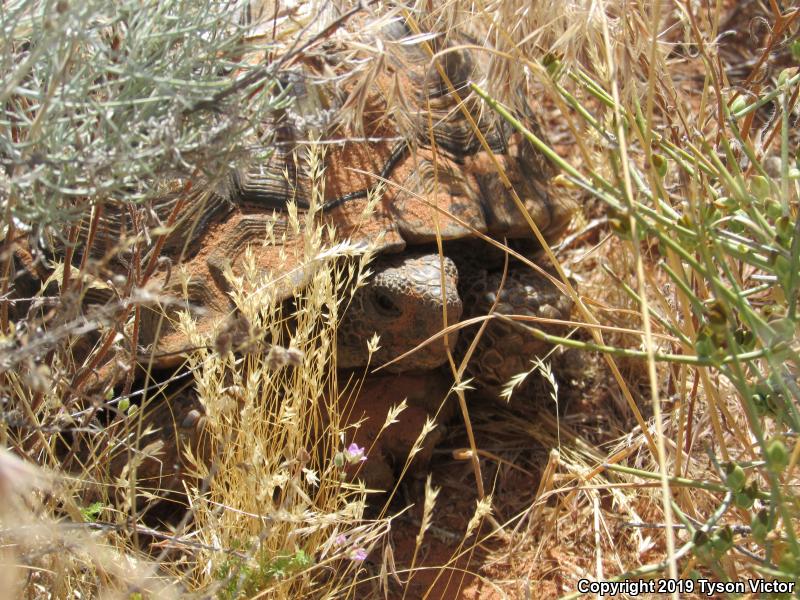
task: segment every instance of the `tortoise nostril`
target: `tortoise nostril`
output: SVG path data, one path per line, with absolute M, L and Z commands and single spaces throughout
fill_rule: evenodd
M 400 308 L 389 295 L 381 291 L 375 291 L 374 297 L 376 308 L 385 316 L 393 316 L 391 317 L 399 316 L 402 312 Z

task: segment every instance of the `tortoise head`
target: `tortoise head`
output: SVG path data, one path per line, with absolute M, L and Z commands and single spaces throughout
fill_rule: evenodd
M 357 290 L 337 332 L 337 366 L 345 368 L 367 365 L 368 353 L 367 343 L 377 331 L 380 335 L 380 347 L 371 360 L 371 365 L 380 365 L 414 348 L 443 329 L 443 316 L 446 309 L 448 325 L 458 322 L 462 313 L 462 303 L 457 290 L 458 277 L 456 267 L 451 259 L 434 254 L 406 253 L 379 257 L 372 265 L 375 273 L 368 283 Z M 423 370 L 434 368 L 446 361 L 446 348 L 443 339 L 436 339 L 389 368 L 394 371 Z M 451 351 L 455 346 L 458 335 L 454 332 L 447 337 Z

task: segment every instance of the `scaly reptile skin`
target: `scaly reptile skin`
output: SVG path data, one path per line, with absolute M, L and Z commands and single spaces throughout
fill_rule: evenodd
M 267 117 L 265 127 L 276 132 L 272 145 L 253 153 L 225 181 L 195 185 L 188 200 L 175 191 L 155 201 L 137 217 L 139 226 L 160 224 L 182 202 L 176 225 L 159 247 L 154 243 L 137 255 L 143 265 L 156 248 L 176 266 L 181 263 L 191 276 L 187 283 L 163 273 L 155 278 L 175 301 L 143 310 L 138 338 L 141 360 L 155 360 L 155 366 L 178 365 L 188 341 L 172 326 L 178 307 L 200 306 L 199 330 L 212 336 L 235 309 L 231 301 L 227 269 L 240 274 L 245 247 L 252 247 L 259 271 L 273 273 L 275 296 L 285 298 L 309 281 L 303 236 L 293 232 L 285 207 L 292 200 L 301 212 L 311 206 L 313 184 L 302 166 L 309 138 L 325 141 L 324 190 L 316 216 L 319 225 L 334 225 L 340 239 L 373 242 L 380 238 L 379 256 L 371 266 L 376 275 L 355 296 L 338 333 L 338 365 L 357 368 L 367 363 L 366 343 L 375 331 L 381 336 L 380 352 L 372 358 L 372 366 L 389 361 L 437 335 L 445 319 L 449 325 L 490 308 L 499 265 L 482 261 L 489 247 L 476 238 L 475 231 L 498 239 L 531 238 L 530 228 L 496 170 L 501 166 L 523 205 L 548 240 L 556 239 L 569 223 L 574 207 L 548 190 L 549 169 L 534 147 L 471 94 L 467 83 L 485 78 L 484 54 L 453 47 L 470 39 L 453 33 L 448 42 L 429 40 L 439 57 L 435 65 L 423 44 L 403 42 L 412 35 L 399 20 L 383 29 L 386 55 L 364 88 L 365 78 L 351 80 L 346 76 L 361 57 L 350 47 L 331 42 L 321 54 L 308 56 L 278 76 L 292 102 L 290 107 Z M 490 326 L 475 359 L 475 375 L 493 386 L 541 350 L 520 328 L 498 322 Z M 513 263 L 498 311 L 566 318 L 571 306 L 553 284 Z M 107 203 L 91 252 L 101 256 L 134 229 L 130 206 Z M 431 369 L 445 362 L 447 349 L 441 338 L 391 366 L 394 371 Z M 539 131 L 531 108 L 525 100 L 516 114 L 531 130 Z M 382 194 L 372 213 L 364 217 L 368 193 L 383 185 Z M 119 272 L 126 273 L 133 256 L 121 256 Z M 461 272 L 465 256 L 478 267 Z M 276 243 L 264 244 L 266 230 L 273 231 Z M 436 251 L 437 236 L 444 242 L 444 259 Z M 489 150 L 482 145 L 472 123 L 482 132 Z M 362 111 L 344 110 L 358 99 Z M 457 342 L 457 332 L 448 336 L 451 351 Z
M 286 206 L 293 201 L 302 214 L 312 207 L 314 185 L 303 167 L 309 140 L 318 140 L 324 147 L 324 189 L 315 218 L 319 226 L 334 225 L 339 239 L 380 243 L 371 279 L 355 293 L 337 333 L 337 366 L 362 369 L 368 359 L 373 367 L 397 358 L 431 338 L 437 339 L 391 365 L 393 371 L 425 371 L 422 379 L 411 373 L 388 375 L 377 385 L 364 387 L 363 407 L 375 405 L 372 393 L 404 400 L 409 382 L 417 382 L 417 397 L 441 399 L 450 387 L 449 375 L 431 371 L 446 362 L 448 350 L 463 358 L 478 329 L 477 324 L 448 335 L 449 348 L 440 335 L 445 320 L 449 326 L 489 312 L 564 320 L 572 305 L 554 284 L 518 262 L 511 262 L 501 291 L 503 263 L 477 233 L 501 240 L 530 239 L 533 234 L 497 169 L 503 169 L 522 205 L 548 241 L 564 232 L 575 207 L 549 191 L 550 170 L 534 147 L 470 93 L 469 81 L 485 84 L 487 54 L 457 47 L 477 43 L 459 32 L 428 36 L 423 44 L 398 20 L 380 32 L 381 59 L 343 41 L 330 41 L 314 55 L 311 50 L 279 74 L 280 86 L 295 101 L 282 112 L 266 116 L 264 130 L 275 132 L 275 140 L 256 149 L 222 181 L 195 182 L 187 198 L 180 183 L 145 208 L 106 200 L 92 247 L 74 252 L 76 266 L 86 251 L 99 258 L 111 256 L 124 239 L 155 230 L 178 212 L 171 232 L 109 262 L 110 272 L 125 276 L 151 263 L 157 250 L 166 260 L 149 291 L 173 300 L 142 307 L 137 340 L 122 339 L 144 364 L 155 367 L 179 366 L 192 343 L 173 325 L 179 308 L 199 307 L 197 326 L 210 344 L 221 339 L 227 319 L 235 312 L 228 273 L 242 275 L 244 250 L 251 248 L 259 272 L 274 276 L 272 288 L 278 301 L 303 288 L 314 272 L 306 263 L 304 238 L 292 228 Z M 180 449 L 189 444 L 202 457 L 203 409 L 193 391 L 150 406 L 145 423 L 154 425 L 152 439 L 166 436 L 165 457 L 150 458 L 139 469 L 152 485 L 178 491 L 187 472 Z M 497 318 L 487 325 L 472 355 L 468 373 L 479 387 L 494 391 L 515 374 L 530 369 L 530 360 L 548 349 L 521 326 Z M 380 458 L 388 442 L 384 440 L 373 446 L 369 464 L 390 479 L 391 469 Z M 514 113 L 542 138 L 532 108 L 523 97 Z M 380 349 L 370 358 L 366 346 L 374 332 L 380 334 Z M 382 191 L 374 210 L 365 217 L 369 195 Z M 114 471 L 120 471 L 127 463 L 127 453 L 115 460 Z M 376 39 L 362 39 L 361 47 L 376 46 Z M 77 239 L 88 239 L 88 223 Z M 372 423 L 383 423 L 383 416 L 372 415 Z M 179 269 L 189 274 L 188 281 L 178 276 Z M 270 230 L 274 241 L 265 244 Z M 441 240 L 444 256 L 436 250 Z

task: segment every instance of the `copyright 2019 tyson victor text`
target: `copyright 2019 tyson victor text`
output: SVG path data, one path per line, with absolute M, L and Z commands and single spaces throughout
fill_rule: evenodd
M 680 594 L 697 593 L 711 597 L 720 594 L 742 594 L 746 593 L 763 594 L 793 593 L 795 589 L 795 582 L 779 581 L 760 579 L 750 579 L 742 581 L 728 582 L 720 582 L 702 578 L 698 579 L 665 579 L 643 580 L 605 581 L 593 581 L 586 579 L 579 579 L 576 590 L 581 593 L 589 593 L 607 597 L 611 597 L 623 594 L 631 596 L 636 596 L 647 593 Z

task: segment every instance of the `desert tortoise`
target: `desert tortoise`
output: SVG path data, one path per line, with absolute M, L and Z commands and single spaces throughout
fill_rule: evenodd
M 351 82 L 342 74 L 363 58 L 331 41 L 280 72 L 279 88 L 293 100 L 287 108 L 266 120 L 276 132 L 274 142 L 261 152 L 256 151 L 225 181 L 190 194 L 168 193 L 147 209 L 163 222 L 179 206 L 177 222 L 158 249 L 192 274 L 188 282 L 160 273 L 163 290 L 177 298 L 187 289 L 189 305 L 203 308 L 198 327 L 210 333 L 232 313 L 229 274 L 239 272 L 246 247 L 250 246 L 259 270 L 275 272 L 275 293 L 282 298 L 307 281 L 307 268 L 294 268 L 305 260 L 302 236 L 292 235 L 286 208 L 291 200 L 300 211 L 309 209 L 316 193 L 300 159 L 310 138 L 324 146 L 324 195 L 316 199 L 318 221 L 335 225 L 338 238 L 377 243 L 380 254 L 371 266 L 375 277 L 358 291 L 337 334 L 337 362 L 340 367 L 362 367 L 367 359 L 366 341 L 375 331 L 381 335 L 381 349 L 371 359 L 374 366 L 398 357 L 441 331 L 445 314 L 448 324 L 486 312 L 495 300 L 503 261 L 490 258 L 490 246 L 476 237 L 475 231 L 497 239 L 530 238 L 532 234 L 496 171 L 495 160 L 503 167 L 522 202 L 547 239 L 555 239 L 566 229 L 574 207 L 548 192 L 549 170 L 533 146 L 470 93 L 469 81 L 481 81 L 485 71 L 480 53 L 432 40 L 415 43 L 402 20 L 384 27 L 386 54 L 370 77 Z M 493 323 L 475 354 L 475 373 L 484 381 L 495 385 L 526 366 L 528 358 L 542 349 L 539 343 L 505 323 Z M 567 316 L 571 302 L 547 279 L 513 263 L 497 306 L 498 311 L 558 318 Z M 148 311 L 142 320 L 138 342 L 142 359 L 155 359 L 155 366 L 174 366 L 188 343 L 174 325 L 175 307 Z M 129 211 L 108 209 L 97 233 L 96 253 L 114 245 L 131 226 Z M 445 346 L 439 339 L 391 366 L 395 371 L 432 369 L 446 361 Z M 373 211 L 365 216 L 368 199 L 379 184 L 383 188 Z M 537 129 L 531 108 L 517 113 L 529 127 Z M 264 245 L 265 231 L 270 230 L 279 243 Z M 483 133 L 491 154 L 483 146 L 474 126 Z M 444 242 L 444 257 L 437 250 L 437 235 Z M 430 49 L 447 50 L 432 61 Z M 458 336 L 448 336 L 452 350 Z

